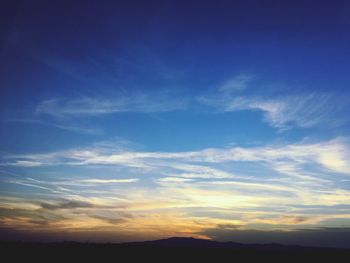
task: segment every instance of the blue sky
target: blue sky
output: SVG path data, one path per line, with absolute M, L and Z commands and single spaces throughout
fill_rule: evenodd
M 350 236 L 350 202 L 349 83 L 350 5 L 343 1 L 275 1 L 104 1 L 79 1 L 54 3 L 45 1 L 6 2 L 1 20 L 0 85 L 0 155 L 0 227 L 5 231 L 63 239 L 106 241 L 125 241 L 177 236 L 191 236 L 249 242 L 251 231 L 264 242 L 272 241 L 290 243 L 296 240 L 282 235 L 287 231 L 293 231 L 316 245 L 318 240 L 303 237 L 305 228 Z

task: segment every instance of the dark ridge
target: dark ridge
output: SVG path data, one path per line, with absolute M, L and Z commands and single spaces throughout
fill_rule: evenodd
M 329 248 L 308 246 L 292 245 L 284 245 L 277 243 L 255 244 L 245 244 L 233 242 L 221 242 L 213 240 L 201 239 L 190 237 L 172 237 L 170 238 L 150 241 L 132 242 L 122 244 L 124 245 L 130 245 L 141 246 L 145 245 L 150 246 L 176 247 L 204 248 L 215 248 L 238 249 L 244 249 L 267 250 L 328 250 L 347 250 L 340 248 Z
M 231 242 L 221 242 L 209 240 L 192 238 L 175 237 L 159 240 L 117 244 L 109 243 L 103 244 L 71 242 L 47 243 L 20 242 L 10 241 L 1 241 L 0 246 L 2 258 L 8 258 L 7 262 L 27 261 L 34 262 L 60 262 L 77 260 L 79 262 L 138 262 L 147 261 L 172 262 L 176 261 L 179 262 L 193 260 L 194 262 L 205 261 L 221 262 L 225 261 L 234 262 L 240 261 L 249 262 L 265 260 L 280 262 L 286 262 L 300 260 L 328 260 L 334 262 L 350 262 L 350 249 L 323 248 L 313 247 L 289 246 L 278 244 L 243 244 Z
M 177 247 L 216 247 L 222 245 L 227 244 L 227 242 L 219 242 L 210 240 L 193 238 L 191 237 L 173 237 L 169 238 L 151 241 L 135 242 L 127 243 L 125 244 L 144 245 L 156 245 L 160 246 Z

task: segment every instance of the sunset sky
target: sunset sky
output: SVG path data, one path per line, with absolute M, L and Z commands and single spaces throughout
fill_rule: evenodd
M 70 1 L 3 1 L 0 7 L 0 236 L 4 239 L 39 240 L 65 240 L 107 242 L 122 242 L 180 236 L 253 243 L 275 242 L 350 247 L 350 1 L 76 1 Z

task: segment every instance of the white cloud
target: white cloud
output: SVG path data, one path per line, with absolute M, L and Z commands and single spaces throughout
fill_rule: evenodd
M 193 179 L 186 178 L 176 177 L 163 177 L 165 178 L 160 178 L 156 180 L 161 183 L 164 182 L 169 183 L 167 182 L 174 183 L 180 183 L 178 182 L 182 183 L 185 182 L 193 181 Z
M 256 147 L 237 147 L 209 149 L 185 152 L 150 152 L 134 151 L 105 143 L 97 144 L 89 148 L 41 154 L 9 156 L 6 161 L 15 165 L 18 160 L 39 163 L 43 166 L 48 165 L 62 166 L 64 171 L 69 166 L 73 166 L 78 175 L 67 178 L 67 174 L 61 174 L 44 176 L 39 172 L 45 169 L 32 168 L 27 173 L 39 171 L 29 178 L 7 174 L 2 177 L 2 182 L 17 184 L 37 190 L 33 203 L 39 203 L 43 196 L 53 202 L 62 199 L 88 202 L 93 205 L 84 209 L 84 214 L 78 209 L 66 209 L 64 217 L 68 219 L 67 224 L 71 226 L 83 220 L 88 227 L 91 222 L 89 215 L 105 211 L 112 214 L 117 213 L 121 210 L 131 214 L 130 220 L 134 222 L 134 226 L 145 225 L 140 220 L 158 215 L 164 216 L 169 212 L 178 213 L 197 222 L 204 219 L 217 223 L 230 223 L 238 219 L 243 226 L 262 222 L 272 224 L 286 223 L 294 226 L 301 223 L 297 220 L 291 220 L 295 215 L 308 216 L 313 211 L 311 221 L 334 217 L 343 218 L 350 215 L 345 211 L 328 207 L 331 206 L 350 205 L 349 191 L 341 180 L 350 175 L 350 168 L 346 161 L 350 159 L 350 149 L 347 139 L 338 139 L 314 143 L 275 144 Z M 95 176 L 106 171 L 113 172 L 103 177 Z M 7 207 L 17 207 L 17 203 L 8 203 Z M 252 162 L 254 166 L 254 174 L 250 173 Z M 122 165 L 122 170 L 113 169 Z M 317 206 L 317 211 L 312 210 L 312 206 Z M 142 173 L 133 168 L 143 169 Z M 149 224 L 155 225 L 153 218 Z M 100 221 L 93 222 L 99 226 Z M 42 212 L 37 209 L 35 213 Z
M 124 96 L 120 96 L 109 98 L 97 98 L 85 97 L 71 100 L 63 99 L 52 99 L 43 101 L 36 109 L 36 113 L 49 115 L 58 118 L 66 118 L 90 116 L 96 116 L 121 112 L 140 112 L 145 113 L 156 112 L 160 112 L 185 109 L 185 100 L 170 98 L 170 96 L 166 94 L 154 95 L 156 94 L 133 94 L 135 95 Z
M 274 127 L 281 128 L 285 128 L 291 125 L 306 128 L 317 126 L 322 124 L 333 125 L 337 124 L 332 117 L 334 113 L 334 109 L 330 102 L 331 98 L 329 95 L 321 94 L 308 94 L 310 95 L 287 96 L 271 100 L 260 100 L 253 101 L 248 104 L 249 108 L 263 111 L 265 120 Z
M 74 99 L 56 98 L 42 101 L 35 109 L 36 117 L 36 123 L 51 126 L 68 131 L 92 135 L 101 134 L 105 131 L 100 127 L 96 127 L 96 123 L 91 123 L 90 117 L 96 117 L 104 115 L 121 113 L 125 112 L 144 113 L 167 112 L 167 111 L 184 110 L 187 105 L 186 99 L 182 98 L 176 98 L 166 91 L 146 94 L 139 93 L 109 96 L 91 97 L 82 97 Z M 13 120 L 19 122 L 28 122 L 25 120 Z
M 227 94 L 234 92 L 241 91 L 247 88 L 248 84 L 254 80 L 256 78 L 252 75 L 246 74 L 243 74 L 236 76 L 224 82 L 219 88 L 220 91 Z
M 344 122 L 337 114 L 341 111 L 341 106 L 338 98 L 337 103 L 334 103 L 334 98 L 331 94 L 321 93 L 286 95 L 281 96 L 277 95 L 270 96 L 258 95 L 245 95 L 244 90 L 248 89 L 250 84 L 255 78 L 249 75 L 239 75 L 218 87 L 215 92 L 206 96 L 200 96 L 196 99 L 202 104 L 215 108 L 220 112 L 230 112 L 246 110 L 257 111 L 261 112 L 265 121 L 272 126 L 282 130 L 288 129 L 293 126 L 307 128 L 324 125 L 331 126 L 337 126 Z
M 136 182 L 140 179 L 134 178 L 130 178 L 132 179 L 89 179 L 73 180 L 74 183 L 81 184 L 111 184 L 118 183 L 116 184 L 123 183 L 131 183 Z M 71 183 L 71 181 L 68 182 Z
M 225 218 L 232 217 L 233 210 L 245 223 L 266 220 L 276 222 L 273 216 L 283 210 L 283 215 L 292 215 L 296 205 L 312 206 L 310 205 L 324 206 L 319 214 L 323 218 L 327 217 L 328 206 L 346 205 L 350 204 L 349 191 L 341 180 L 350 176 L 350 166 L 347 161 L 350 157 L 350 149 L 347 139 L 338 139 L 315 143 L 302 142 L 282 145 L 269 145 L 257 147 L 237 147 L 209 149 L 187 152 L 148 152 L 134 151 L 124 148 L 112 147 L 106 143 L 89 148 L 41 154 L 9 156 L 5 162 L 16 166 L 18 160 L 39 163 L 43 166 L 53 165 L 62 167 L 73 166 L 80 176 L 67 178 L 66 175 L 36 179 L 11 179 L 12 175 L 6 175 L 7 183 L 12 183 L 27 187 L 38 189 L 38 198 L 44 195 L 53 199 L 62 198 L 86 201 L 106 207 L 125 206 L 125 210 L 138 215 L 134 218 L 142 218 L 142 213 L 164 213 L 168 211 L 191 209 L 190 214 L 205 209 L 206 218 L 217 219 L 209 210 L 214 209 Z M 89 168 L 98 174 L 110 170 L 115 167 L 121 167 L 120 171 L 114 170 L 107 178 L 91 176 L 91 172 L 84 174 Z M 68 213 L 67 218 L 74 218 L 74 213 Z M 332 217 L 341 212 L 331 211 Z M 40 171 L 35 166 L 31 172 Z M 78 167 L 84 168 L 79 173 Z M 135 184 L 141 178 L 141 183 Z
M 296 126 L 304 128 L 308 128 L 321 125 L 326 123 L 333 126 L 338 125 L 340 121 L 332 118 L 336 111 L 336 109 L 329 103 L 331 99 L 330 95 L 312 94 L 306 95 L 282 96 L 271 99 L 267 99 L 262 97 L 250 97 L 240 96 L 228 98 L 224 100 L 203 100 L 201 101 L 211 106 L 218 107 L 223 112 L 229 112 L 245 110 L 255 110 L 263 113 L 264 120 L 272 126 L 281 129 L 285 129 L 291 126 Z
M 29 166 L 66 165 L 74 166 L 95 165 L 112 165 L 129 167 L 144 168 L 170 167 L 174 169 L 180 170 L 183 177 L 198 176 L 196 177 L 227 178 L 235 176 L 206 165 L 197 165 L 196 163 L 251 162 L 258 162 L 267 164 L 274 169 L 278 171 L 286 171 L 285 173 L 289 175 L 295 174 L 305 165 L 312 165 L 336 173 L 350 174 L 350 165 L 348 161 L 350 158 L 350 150 L 346 140 L 339 138 L 333 140 L 316 143 L 307 143 L 303 142 L 299 143 L 282 145 L 269 145 L 261 147 L 234 147 L 223 149 L 205 149 L 200 151 L 184 152 L 138 152 L 125 149 L 113 151 L 113 149 L 93 148 L 80 149 L 42 154 L 33 154 L 8 156 L 2 165 Z
M 206 166 L 202 165 L 195 165 L 184 163 L 168 163 L 167 166 L 171 167 L 179 171 L 176 172 L 178 173 L 171 174 L 169 175 L 185 178 L 195 178 L 208 179 L 208 178 L 212 179 L 217 178 L 217 179 L 232 178 L 236 178 L 238 177 L 232 174 L 221 170 Z
M 42 163 L 37 161 L 23 160 L 17 160 L 13 163 L 9 164 L 10 165 L 22 167 L 36 167 L 44 165 Z

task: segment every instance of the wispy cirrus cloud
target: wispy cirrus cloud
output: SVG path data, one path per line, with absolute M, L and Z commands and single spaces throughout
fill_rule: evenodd
M 99 169 L 110 167 L 124 167 L 128 178 L 122 177 L 118 172 L 105 178 L 99 178 L 81 175 L 77 178 L 54 180 L 33 179 L 33 178 L 10 180 L 4 182 L 19 184 L 25 187 L 34 187 L 43 192 L 64 197 L 68 200 L 79 200 L 112 207 L 127 205 L 126 210 L 134 212 L 164 209 L 184 209 L 188 207 L 214 208 L 218 211 L 210 215 L 215 220 L 222 215 L 227 221 L 227 208 L 231 211 L 237 210 L 237 216 L 242 217 L 243 222 L 276 224 L 275 212 L 301 217 L 310 213 L 308 208 L 295 208 L 296 204 L 307 206 L 314 205 L 319 206 L 318 212 L 313 217 L 313 222 L 335 217 L 342 218 L 349 215 L 339 210 L 330 211 L 328 207 L 349 204 L 349 191 L 343 184 L 342 180 L 350 175 L 350 169 L 346 162 L 349 158 L 349 146 L 344 138 L 316 143 L 301 142 L 296 144 L 272 145 L 257 147 L 234 147 L 223 149 L 207 149 L 191 152 L 143 152 L 126 149 L 118 149 L 116 153 L 113 148 L 99 146 L 45 154 L 34 154 L 9 157 L 8 161 L 16 165 L 16 159 L 40 162 L 42 168 L 53 166 L 65 167 L 69 166 Z M 290 219 L 286 218 L 279 221 L 289 225 Z M 250 166 L 259 171 L 258 173 L 252 173 Z M 143 180 L 137 186 L 133 187 L 139 180 Z M 237 169 L 244 163 L 244 168 Z M 157 198 L 153 195 L 157 190 Z M 303 223 L 298 221 L 292 224 Z M 198 210 L 193 208 L 191 212 Z
M 16 183 L 30 187 L 35 187 L 47 192 L 66 194 L 78 193 L 86 190 L 86 186 L 108 186 L 111 191 L 113 184 L 118 188 L 117 193 L 122 193 L 118 185 L 124 185 L 127 189 L 142 178 L 139 188 L 147 182 L 152 185 L 156 184 L 161 188 L 164 195 L 162 200 L 169 200 L 169 206 L 181 196 L 187 201 L 183 205 L 182 201 L 176 206 L 215 206 L 216 201 L 220 209 L 238 205 L 237 200 L 241 205 L 254 207 L 283 205 L 290 206 L 297 204 L 330 206 L 344 204 L 349 204 L 349 191 L 342 180 L 350 175 L 350 168 L 347 161 L 350 157 L 350 148 L 346 139 L 338 139 L 315 143 L 300 142 L 295 144 L 275 145 L 269 145 L 257 147 L 235 147 L 220 149 L 205 149 L 201 151 L 185 152 L 143 152 L 124 149 L 115 150 L 109 147 L 105 148 L 96 147 L 40 154 L 9 156 L 2 166 L 18 166 L 17 160 L 40 163 L 40 168 L 51 167 L 68 167 L 100 169 L 111 167 L 123 167 L 128 177 L 120 176 L 117 171 L 114 176 L 106 178 L 97 178 L 85 177 L 56 180 L 48 182 L 29 180 L 9 180 L 8 183 Z M 132 201 L 130 193 L 125 193 L 124 199 Z M 138 193 L 137 188 L 132 188 L 134 193 Z M 108 189 L 102 194 L 109 194 Z M 140 195 L 134 201 L 138 202 Z M 38 169 L 32 165 L 31 169 Z
M 151 113 L 175 111 L 188 109 L 189 102 L 195 102 L 207 107 L 215 109 L 217 113 L 222 113 L 244 111 L 251 111 L 259 113 L 262 117 L 263 121 L 276 128 L 280 131 L 284 131 L 294 127 L 304 128 L 321 127 L 338 127 L 349 121 L 344 111 L 350 106 L 336 94 L 320 92 L 316 93 L 292 93 L 276 94 L 269 92 L 268 96 L 256 87 L 262 84 L 257 81 L 256 76 L 249 74 L 240 74 L 223 82 L 210 92 L 206 94 L 202 94 L 183 96 L 183 94 L 174 94 L 166 90 L 159 90 L 155 92 L 120 92 L 112 95 L 84 96 L 73 98 L 57 97 L 41 101 L 35 108 L 35 114 L 34 123 L 45 124 L 69 131 L 88 134 L 102 134 L 104 130 L 100 127 L 95 127 L 89 122 L 90 118 L 127 112 L 138 113 Z M 18 120 L 23 123 L 28 120 Z
M 127 112 L 145 114 L 183 110 L 187 108 L 188 99 L 181 97 L 174 98 L 169 91 L 164 91 L 146 93 L 136 92 L 132 94 L 121 93 L 107 96 L 84 96 L 76 98 L 53 98 L 41 101 L 36 107 L 33 113 L 32 119 L 26 119 L 20 118 L 8 120 L 14 122 L 38 124 L 55 127 L 64 130 L 83 134 L 94 135 L 100 135 L 104 133 L 104 126 L 96 126 L 96 123 L 91 123 L 91 118 L 95 118 L 106 115 L 118 114 Z
M 149 113 L 156 112 L 162 112 L 185 109 L 186 105 L 186 101 L 183 99 L 170 99 L 169 95 L 165 94 L 161 95 L 149 94 L 135 94 L 127 96 L 122 95 L 111 98 L 104 98 L 102 97 L 98 98 L 86 97 L 74 99 L 68 99 L 58 98 L 46 100 L 42 102 L 37 106 L 36 113 L 49 115 L 53 117 L 59 118 L 90 117 L 108 114 L 127 112 Z
M 84 184 L 108 184 L 131 183 L 136 182 L 139 180 L 136 178 L 133 178 L 129 179 L 84 179 L 72 181 L 74 182 Z
M 249 94 L 245 91 L 248 89 L 256 88 L 256 78 L 251 75 L 239 75 L 229 80 L 217 88 L 215 92 L 207 96 L 202 95 L 197 97 L 197 101 L 202 104 L 215 108 L 219 112 L 233 112 L 247 110 L 261 112 L 264 120 L 266 122 L 273 127 L 277 128 L 282 131 L 290 128 L 294 126 L 296 127 L 307 128 L 327 125 L 333 127 L 339 126 L 345 122 L 344 116 L 339 116 L 347 105 L 330 93 L 310 93 L 289 95 L 280 95 L 276 94 L 272 96 L 260 95 L 255 93 Z
M 49 193 L 60 194 L 64 195 L 68 193 L 73 193 L 77 189 L 87 188 L 91 189 L 95 187 L 115 186 L 117 185 L 137 183 L 140 180 L 137 178 L 124 178 L 112 179 L 84 177 L 82 178 L 76 178 L 68 180 L 41 180 L 29 177 L 25 178 L 19 178 L 15 179 L 11 178 L 2 179 L 1 182 L 5 183 L 18 185 L 27 187 L 31 188 L 35 188 Z
M 171 165 L 175 169 L 184 170 L 195 173 L 199 177 L 204 177 L 209 176 L 212 172 L 217 177 L 225 178 L 231 176 L 223 172 L 217 174 L 213 168 L 209 167 L 205 168 L 187 164 L 190 162 L 194 164 L 198 162 L 212 163 L 235 162 L 263 162 L 272 165 L 282 171 L 303 165 L 312 163 L 330 171 L 339 173 L 350 174 L 350 167 L 347 161 L 350 157 L 350 151 L 346 138 L 338 138 L 329 141 L 314 143 L 307 143 L 303 142 L 299 143 L 282 145 L 273 145 L 258 147 L 234 147 L 221 149 L 217 148 L 204 149 L 200 151 L 176 152 L 142 152 L 125 149 L 116 151 L 112 149 L 96 147 L 89 148 L 38 154 L 34 154 L 14 155 L 5 157 L 1 165 L 33 167 L 40 166 L 65 165 L 73 166 L 92 165 L 119 165 L 129 167 L 141 167 L 164 166 Z M 180 165 L 176 162 L 178 160 L 185 162 Z M 173 161 L 170 165 L 169 161 Z
M 349 195 L 349 188 L 343 180 L 350 176 L 350 168 L 347 161 L 350 157 L 350 148 L 346 137 L 332 140 L 314 143 L 303 141 L 298 143 L 274 144 L 256 147 L 237 147 L 204 149 L 200 151 L 176 152 L 157 152 L 137 151 L 106 142 L 89 147 L 48 153 L 7 156 L 2 164 L 5 169 L 18 166 L 18 161 L 35 162 L 39 166 L 29 166 L 25 171 L 34 173 L 41 170 L 74 169 L 79 175 L 75 176 L 60 174 L 47 178 L 43 176 L 35 175 L 24 179 L 19 176 L 4 175 L 2 181 L 4 185 L 18 185 L 30 191 L 56 199 L 75 200 L 97 204 L 99 209 L 103 207 L 124 207 L 122 211 L 133 213 L 134 224 L 148 225 L 140 219 L 147 213 L 164 215 L 165 212 L 175 210 L 187 218 L 203 209 L 204 216 L 194 216 L 193 222 L 209 217 L 211 225 L 226 223 L 239 219 L 240 225 L 263 223 L 273 225 L 279 222 L 285 224 L 281 227 L 286 230 L 290 226 L 306 222 L 291 222 L 290 218 L 275 218 L 279 215 L 301 217 L 310 215 L 310 206 L 319 206 L 312 215 L 312 222 L 316 224 L 325 219 L 350 217 L 349 213 L 332 207 L 350 204 Z M 68 225 L 75 225 L 74 213 L 67 211 L 66 217 L 72 220 Z M 85 215 L 81 215 L 87 224 L 99 224 Z M 108 171 L 108 176 L 101 176 Z
M 89 124 L 79 123 L 71 121 L 65 120 L 59 120 L 55 119 L 51 120 L 45 120 L 38 118 L 40 116 L 34 116 L 38 119 L 13 118 L 5 120 L 3 121 L 8 122 L 16 123 L 29 124 L 34 124 L 52 127 L 58 128 L 62 130 L 74 132 L 82 134 L 95 135 L 99 135 L 103 133 L 102 129 L 98 127 L 93 127 Z
M 221 84 L 218 88 L 219 91 L 225 94 L 231 94 L 235 92 L 237 92 L 244 91 L 253 80 L 254 82 L 255 76 L 251 74 L 241 74 L 227 80 Z
M 332 98 L 330 95 L 324 94 L 308 94 L 306 95 L 300 95 L 279 97 L 274 99 L 254 98 L 246 99 L 241 97 L 234 100 L 231 104 L 227 105 L 226 111 L 246 110 L 261 111 L 264 117 L 264 120 L 272 126 L 283 130 L 293 126 L 308 128 L 318 126 L 326 123 L 333 126 L 340 124 L 343 120 L 335 120 L 331 117 L 337 113 L 337 108 L 335 108 L 331 102 Z

